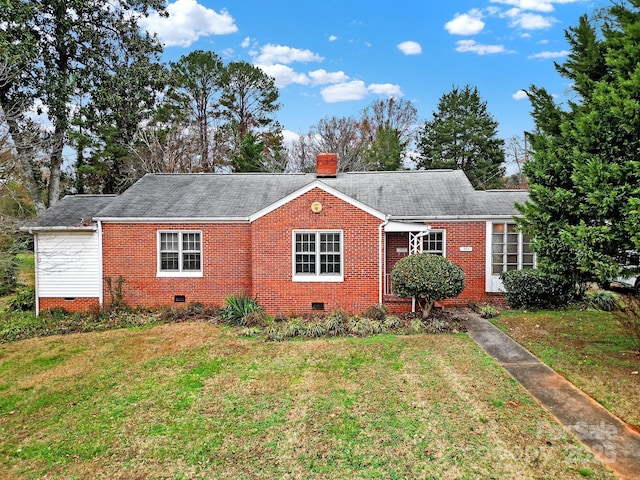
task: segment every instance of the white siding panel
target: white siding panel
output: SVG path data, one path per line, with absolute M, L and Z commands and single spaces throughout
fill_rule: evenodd
M 43 297 L 99 297 L 101 292 L 99 236 L 97 232 L 60 232 L 50 233 L 38 233 L 36 260 L 38 296 Z

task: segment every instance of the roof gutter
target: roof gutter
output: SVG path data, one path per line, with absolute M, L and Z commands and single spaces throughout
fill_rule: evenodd
M 73 231 L 77 232 L 86 231 L 97 231 L 97 226 L 93 225 L 91 226 L 58 226 L 36 227 L 20 227 L 19 231 L 30 233 L 28 234 L 33 234 L 37 232 L 54 232 Z
M 250 217 L 96 217 L 93 219 L 105 223 L 250 223 Z
M 451 215 L 429 216 L 392 216 L 388 218 L 392 221 L 410 221 L 414 222 L 445 221 L 454 221 L 477 220 L 486 220 L 510 218 L 523 216 L 520 214 L 496 214 L 494 215 Z

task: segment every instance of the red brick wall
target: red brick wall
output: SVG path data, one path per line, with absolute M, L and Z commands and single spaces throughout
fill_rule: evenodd
M 107 223 L 103 225 L 103 254 L 104 276 L 116 280 L 121 274 L 124 279 L 125 302 L 132 306 L 174 305 L 174 295 L 184 295 L 187 302 L 197 301 L 209 305 L 221 305 L 228 294 L 246 291 L 258 296 L 258 300 L 268 313 L 311 313 L 311 302 L 324 302 L 325 313 L 339 307 L 357 314 L 379 301 L 378 230 L 381 220 L 319 189 L 314 189 L 250 224 L 117 224 Z M 298 229 L 343 230 L 344 282 L 292 282 L 292 231 Z M 444 302 L 448 306 L 467 305 L 469 301 L 482 302 L 488 299 L 485 289 L 485 222 L 429 222 L 432 228 L 446 230 L 446 256 L 466 271 L 466 286 L 460 297 Z M 157 277 L 157 230 L 202 230 L 203 259 L 203 277 L 189 278 L 174 278 Z M 407 248 L 408 234 L 389 233 L 387 237 L 386 273 L 390 272 L 396 261 L 407 254 L 397 252 L 396 248 Z M 81 300 L 41 299 L 41 310 L 58 306 L 71 310 L 71 302 L 82 304 Z M 395 312 L 410 311 L 410 302 L 386 297 L 390 309 Z M 321 213 L 312 213 L 310 206 L 316 201 L 324 205 Z M 104 304 L 109 305 L 110 294 L 105 284 Z M 461 252 L 459 247 L 472 247 L 472 252 Z
M 60 298 L 40 297 L 39 300 L 39 311 L 42 312 L 56 308 L 61 308 L 69 312 L 76 312 L 89 310 L 90 308 L 99 306 L 99 298 L 82 298 L 78 297 L 71 299 Z
M 409 233 L 395 233 L 393 232 L 386 235 L 387 241 L 386 264 L 386 272 L 390 274 L 396 262 L 402 258 L 406 257 L 409 253 Z M 403 251 L 398 252 L 398 248 Z
M 433 229 L 445 230 L 445 239 L 446 257 L 461 267 L 465 273 L 465 287 L 460 296 L 455 299 L 448 299 L 442 303 L 446 306 L 466 306 L 470 301 L 477 302 L 485 302 L 488 298 L 485 289 L 485 279 L 486 245 L 485 240 L 486 228 L 484 222 L 427 222 Z M 403 254 L 398 254 L 395 249 L 403 242 L 406 246 L 408 242 L 408 234 L 389 233 L 388 238 L 388 244 L 386 268 L 388 274 Z M 396 312 L 409 311 L 411 307 L 410 302 L 401 302 L 396 299 L 388 298 L 389 309 Z M 472 247 L 472 252 L 460 251 L 461 247 Z
M 270 313 L 300 313 L 311 312 L 311 302 L 324 302 L 325 312 L 341 307 L 353 313 L 360 313 L 371 305 L 379 302 L 379 263 L 378 230 L 381 220 L 319 189 L 314 189 L 259 219 L 252 224 L 253 234 L 252 246 L 253 258 L 253 293 L 257 295 L 260 303 Z M 344 282 L 292 282 L 292 232 L 299 229 L 343 230 Z M 314 202 L 320 202 L 323 207 L 321 213 L 313 213 L 310 206 Z
M 428 222 L 433 229 L 446 229 L 446 257 L 464 270 L 465 274 L 465 288 L 458 298 L 445 301 L 446 306 L 453 305 L 467 305 L 469 301 L 482 302 L 486 300 L 485 284 L 486 266 L 486 242 L 485 238 L 486 232 L 486 222 L 457 222 L 435 223 Z M 461 252 L 460 247 L 472 247 L 472 252 Z
M 147 306 L 174 305 L 174 295 L 185 295 L 187 304 L 193 301 L 215 306 L 222 305 L 224 297 L 232 293 L 251 291 L 251 228 L 248 224 L 120 224 L 104 223 L 103 228 L 103 277 L 110 277 L 114 282 L 120 275 L 125 279 L 124 290 L 126 303 L 131 306 Z M 166 277 L 157 277 L 157 230 L 200 230 L 202 234 L 202 260 L 203 276 L 194 278 Z M 105 283 L 104 299 L 105 305 L 109 304 L 111 296 Z

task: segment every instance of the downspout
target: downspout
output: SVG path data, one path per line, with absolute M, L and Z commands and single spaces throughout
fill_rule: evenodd
M 35 273 L 34 271 L 35 291 L 35 308 L 36 316 L 39 316 L 39 289 L 38 272 L 39 268 L 38 247 L 38 235 L 30 229 L 28 233 L 33 234 L 34 240 L 34 267 Z
M 416 297 L 414 296 L 412 296 L 412 313 L 415 313 L 416 311 Z M 411 253 L 411 232 L 409 232 L 408 239 L 408 249 L 410 255 Z
M 379 230 L 379 304 L 382 306 L 384 298 L 384 277 L 383 260 L 386 264 L 386 255 L 383 249 L 383 229 L 389 222 L 389 216 L 387 216 L 384 222 L 380 224 L 378 228 Z
M 102 224 L 101 220 L 97 220 L 97 229 L 99 246 L 99 263 L 98 267 L 99 281 L 99 304 L 101 308 L 103 306 L 104 298 L 104 288 L 103 265 L 103 237 Z

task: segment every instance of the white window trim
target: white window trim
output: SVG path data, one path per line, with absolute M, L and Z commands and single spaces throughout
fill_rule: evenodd
M 292 231 L 292 282 L 344 282 L 344 234 L 343 230 L 335 229 L 297 229 Z M 301 233 L 317 233 L 316 240 L 318 244 L 321 233 L 340 233 L 340 274 L 319 274 L 319 267 L 316 274 L 306 274 L 296 273 L 296 234 Z M 319 258 L 320 252 L 318 247 L 316 250 L 316 266 L 319 266 Z
M 444 229 L 433 229 L 428 232 L 428 234 L 437 233 L 442 233 L 442 255 L 445 259 L 447 257 L 446 252 L 447 254 L 446 243 L 446 230 Z M 434 253 L 424 250 L 424 242 L 425 238 L 423 236 L 423 252 L 428 253 Z M 426 238 L 429 235 L 425 235 Z
M 157 248 L 156 252 L 157 262 L 157 277 L 163 277 L 188 278 L 203 277 L 203 264 L 204 260 L 203 251 L 203 236 L 201 230 L 157 230 Z M 180 270 L 178 271 L 161 270 L 161 233 L 179 233 L 179 262 Z M 182 268 L 183 259 L 182 242 L 182 235 L 186 233 L 198 233 L 200 236 L 200 270 L 183 271 Z
M 486 222 L 486 251 L 485 290 L 487 292 L 504 292 L 504 288 L 500 279 L 500 273 L 493 273 L 493 253 L 492 249 L 493 245 L 492 238 L 494 224 L 517 224 L 512 219 L 508 220 L 494 220 Z M 522 249 L 523 239 L 523 234 L 519 230 L 518 235 L 518 270 L 522 270 L 523 258 L 523 253 Z M 533 261 L 533 268 L 537 268 L 537 257 L 534 252 Z
M 433 233 L 442 233 L 442 244 L 443 248 L 442 251 L 442 255 L 445 259 L 447 257 L 446 240 L 446 229 L 429 229 L 428 231 L 420 232 L 416 232 L 417 235 L 419 235 L 418 242 L 418 253 L 432 253 L 434 252 L 424 251 L 424 239 L 428 236 Z M 409 254 L 411 254 L 412 246 L 412 239 L 411 237 L 414 232 L 409 232 L 409 243 L 408 248 Z

